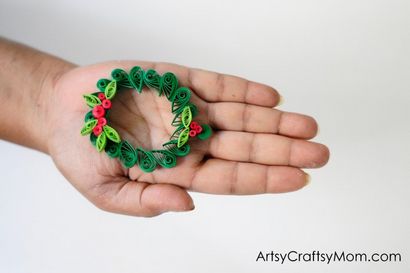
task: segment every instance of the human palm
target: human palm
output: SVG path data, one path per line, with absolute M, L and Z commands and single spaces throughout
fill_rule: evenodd
M 316 122 L 310 117 L 298 114 L 283 112 L 273 108 L 279 101 L 279 95 L 275 90 L 267 86 L 236 77 L 170 64 L 127 61 L 128 62 L 111 62 L 73 69 L 60 77 L 54 85 L 52 101 L 49 108 L 50 125 L 49 144 L 49 151 L 58 168 L 79 191 L 97 206 L 107 211 L 140 216 L 153 216 L 168 211 L 183 211 L 193 209 L 193 202 L 187 191 L 193 191 L 217 194 L 252 194 L 286 192 L 301 188 L 307 183 L 307 176 L 300 168 L 320 167 L 327 162 L 329 154 L 326 146 L 306 140 L 315 136 L 317 129 Z M 153 68 L 161 74 L 168 71 L 173 72 L 178 78 L 180 85 L 189 87 L 192 91 L 191 101 L 198 107 L 199 113 L 195 120 L 211 125 L 215 130 L 211 138 L 205 141 L 194 140 L 190 142 L 191 152 L 186 157 L 178 158 L 177 166 L 169 169 L 157 168 L 153 173 L 144 173 L 136 166 L 129 169 L 124 168 L 118 160 L 111 159 L 104 153 L 98 153 L 87 137 L 83 137 L 79 134 L 87 108 L 82 98 L 82 94 L 95 92 L 95 84 L 98 79 L 106 77 L 115 67 L 127 70 L 137 65 L 144 69 Z M 115 97 L 109 119 L 110 125 L 135 147 L 140 146 L 146 149 L 158 149 L 168 140 L 175 128 L 171 126 L 172 116 L 170 102 L 163 96 L 159 97 L 156 92 L 145 90 L 140 94 L 134 91 L 123 90 Z

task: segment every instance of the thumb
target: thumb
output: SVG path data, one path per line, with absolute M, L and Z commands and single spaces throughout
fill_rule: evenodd
M 101 209 L 110 212 L 136 216 L 151 217 L 156 216 L 169 211 L 189 211 L 194 209 L 194 204 L 192 199 L 185 189 L 175 185 L 165 184 L 152 184 L 144 182 L 131 181 L 126 178 L 122 181 L 102 184 L 100 189 L 103 194 L 99 194 L 96 198 L 90 198 L 95 205 Z

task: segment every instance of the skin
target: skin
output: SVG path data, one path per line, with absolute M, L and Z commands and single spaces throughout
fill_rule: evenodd
M 318 127 L 316 121 L 311 117 L 301 114 L 285 112 L 275 109 L 281 99 L 278 92 L 271 87 L 237 77 L 173 64 L 135 61 L 115 61 L 80 67 L 55 57 L 4 39 L 0 39 L 0 106 L 0 138 L 38 150 L 50 155 L 61 172 L 74 187 L 99 208 L 112 212 L 130 215 L 152 217 L 168 211 L 188 211 L 194 209 L 194 203 L 187 191 L 215 194 L 234 194 L 243 195 L 269 193 L 280 193 L 298 190 L 307 184 L 309 177 L 301 168 L 316 168 L 325 165 L 329 157 L 329 151 L 326 146 L 309 140 L 316 135 Z M 137 167 L 125 170 L 117 160 L 111 159 L 103 153 L 98 153 L 87 138 L 80 135 L 85 113 L 89 110 L 82 98 L 82 94 L 95 92 L 97 79 L 108 77 L 113 68 L 122 68 L 127 71 L 136 64 L 144 69 L 153 68 L 161 74 L 168 71 L 175 73 L 181 85 L 192 89 L 192 101 L 199 108 L 199 114 L 194 120 L 211 125 L 214 129 L 214 135 L 206 141 L 192 140 L 191 145 L 191 154 L 179 159 L 176 167 L 169 169 L 159 168 L 152 173 L 144 173 Z M 141 146 L 146 149 L 161 148 L 161 144 L 168 140 L 174 129 L 170 124 L 173 117 L 168 100 L 147 89 L 141 94 L 131 91 L 119 92 L 113 101 L 113 109 L 110 114 L 109 124 L 134 146 Z

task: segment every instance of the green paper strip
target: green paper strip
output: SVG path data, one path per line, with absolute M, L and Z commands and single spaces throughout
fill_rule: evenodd
M 103 128 L 104 131 L 107 137 L 107 138 L 116 143 L 119 143 L 121 140 L 119 135 L 117 131 L 113 128 L 107 125 L 106 124 Z
M 208 139 L 211 135 L 212 134 L 212 130 L 210 126 L 206 124 L 202 124 L 201 126 L 203 130 L 202 131 L 201 133 L 196 136 L 201 140 L 205 140 Z
M 103 131 L 97 138 L 96 143 L 96 147 L 99 152 L 100 152 L 105 148 L 107 141 L 106 135 Z
M 130 71 L 129 75 L 129 79 L 132 85 L 137 91 L 139 93 L 141 93 L 143 88 L 143 83 L 144 71 L 138 66 L 134 66 Z
M 188 103 L 185 105 L 189 106 L 191 111 L 192 117 L 194 117 L 198 115 L 198 110 L 196 106 L 197 105 L 195 105 L 191 103 Z
M 111 74 L 113 79 L 116 81 L 117 81 L 118 85 L 120 85 L 127 88 L 131 88 L 133 87 L 129 79 L 127 72 L 122 69 L 116 68 L 118 69 L 114 69 Z
M 101 104 L 101 100 L 96 96 L 91 94 L 84 94 L 83 97 L 85 100 L 87 105 L 92 108 L 97 105 L 100 105 Z
M 110 80 L 106 79 L 100 79 L 97 83 L 97 85 L 96 83 L 98 89 L 102 92 L 104 92 L 106 87 L 110 82 Z
M 107 141 L 107 144 L 105 148 L 105 151 L 109 157 L 114 158 L 119 157 L 120 153 L 120 145 L 121 144 L 110 141 Z
M 144 74 L 143 80 L 144 80 L 145 85 L 152 89 L 159 89 L 160 80 L 160 76 L 155 70 L 151 69 L 148 69 Z
M 135 165 L 136 161 L 137 163 L 138 157 L 136 152 L 134 149 L 131 144 L 126 141 L 122 141 L 120 144 L 120 159 L 124 166 L 124 167 L 129 168 L 130 168 Z
M 113 80 L 106 86 L 108 87 L 106 87 L 104 92 L 107 99 L 111 99 L 115 96 L 117 88 L 117 84 L 115 80 Z
M 163 144 L 163 147 L 169 151 L 177 156 L 182 157 L 187 155 L 190 151 L 190 145 L 186 144 L 179 148 L 177 146 L 177 141 L 178 140 L 174 139 Z
M 184 127 L 182 123 L 181 114 L 181 113 L 177 114 L 176 114 L 173 119 L 171 123 L 172 126 L 177 127 L 182 126 L 183 129 Z
M 95 134 L 90 134 L 90 141 L 94 147 L 95 145 L 96 147 L 97 136 L 93 135 Z
M 81 135 L 84 136 L 90 134 L 96 125 L 97 125 L 98 121 L 96 119 L 92 119 L 92 120 L 87 121 L 81 131 Z
M 189 101 L 191 96 L 191 90 L 185 87 L 181 87 L 177 89 L 175 93 L 175 96 L 172 100 L 172 112 L 175 113 L 184 108 Z
M 173 94 L 178 87 L 178 82 L 177 78 L 174 74 L 170 72 L 166 72 L 161 78 L 160 80 L 159 93 L 160 97 L 163 93 L 168 98 L 170 98 L 171 94 Z
M 171 139 L 178 139 L 178 138 L 180 134 L 185 128 L 182 123 L 182 121 L 180 125 L 176 130 L 175 130 L 171 136 Z
M 181 118 L 183 125 L 187 128 L 189 128 L 190 124 L 192 120 L 192 114 L 189 106 L 185 106 L 183 111 L 182 114 Z
M 92 110 L 88 112 L 87 113 L 85 116 L 84 121 L 87 122 L 93 119 L 94 119 L 94 117 L 92 111 Z
M 180 134 L 178 138 L 177 147 L 180 148 L 182 146 L 188 141 L 189 137 L 189 128 L 185 128 Z
M 153 150 L 151 151 L 155 159 L 158 164 L 165 168 L 171 168 L 175 166 L 176 166 L 176 156 L 172 153 L 168 151 L 164 150 Z
M 147 173 L 151 172 L 156 169 L 157 164 L 155 159 L 151 152 L 145 150 L 141 148 L 137 148 L 138 159 L 138 164 L 141 170 Z

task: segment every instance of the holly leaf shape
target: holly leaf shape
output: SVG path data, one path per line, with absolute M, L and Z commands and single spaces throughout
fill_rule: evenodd
M 96 147 L 99 152 L 101 152 L 105 147 L 107 142 L 107 138 L 105 132 L 102 132 L 97 138 L 96 143 Z
M 104 133 L 105 133 L 107 138 L 116 143 L 120 143 L 121 141 L 120 137 L 117 131 L 113 128 L 107 125 L 106 124 L 103 128 Z
M 185 106 L 183 110 L 181 116 L 182 122 L 185 128 L 189 128 L 190 124 L 192 120 L 192 114 L 191 110 L 189 106 Z
M 87 121 L 81 131 L 81 135 L 84 136 L 90 134 L 96 125 L 97 125 L 98 121 L 96 119 L 92 119 L 88 121 Z
M 177 147 L 179 148 L 183 146 L 188 140 L 189 136 L 189 128 L 185 128 L 180 134 L 178 138 Z
M 92 108 L 97 105 L 100 105 L 101 104 L 101 100 L 96 96 L 92 94 L 84 94 L 83 97 L 85 100 L 88 106 Z
M 104 92 L 107 99 L 111 99 L 115 96 L 117 89 L 117 82 L 114 80 L 112 80 L 106 87 Z

